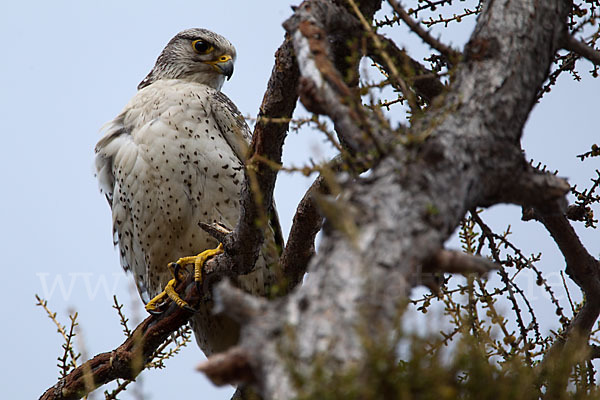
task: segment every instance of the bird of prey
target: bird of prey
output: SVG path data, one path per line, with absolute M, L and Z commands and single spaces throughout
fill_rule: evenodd
M 233 228 L 238 220 L 240 191 L 244 180 L 244 163 L 250 136 L 249 129 L 237 108 L 229 98 L 220 91 L 225 79 L 232 76 L 236 52 L 232 44 L 224 37 L 204 29 L 189 29 L 181 32 L 171 39 L 158 58 L 154 67 L 138 86 L 138 91 L 117 117 L 105 126 L 105 134 L 96 147 L 96 169 L 101 189 L 106 196 L 112 211 L 114 242 L 119 248 L 122 267 L 133 274 L 140 295 L 145 303 L 160 293 L 172 277 L 167 265 L 172 261 L 216 247 L 219 243 L 198 227 L 198 222 L 215 223 Z M 236 342 L 239 334 L 237 325 L 226 317 L 213 315 L 210 304 L 203 304 L 191 320 L 198 344 L 207 355 L 222 351 Z M 272 266 L 278 257 L 278 250 L 283 242 L 273 206 L 271 222 L 265 231 L 265 242 L 253 271 L 238 278 L 238 286 L 252 294 L 265 295 L 276 278 Z M 194 262 L 193 257 L 182 262 Z

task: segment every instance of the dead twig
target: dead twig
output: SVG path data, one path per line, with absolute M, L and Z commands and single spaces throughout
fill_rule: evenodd
M 583 41 L 578 40 L 570 34 L 565 34 L 563 42 L 563 46 L 565 50 L 568 50 L 581 56 L 585 58 L 591 62 L 596 65 L 600 65 L 600 52 L 587 44 Z
M 393 40 L 387 38 L 380 35 L 376 35 L 382 48 L 391 60 L 391 65 L 398 65 L 402 71 L 403 75 L 412 77 L 406 81 L 416 93 L 430 103 L 435 97 L 443 93 L 445 89 L 445 85 L 440 81 L 439 76 L 409 56 L 406 52 L 398 47 Z M 367 51 L 367 55 L 375 62 L 380 65 L 389 74 L 393 73 L 389 70 L 388 61 L 382 57 L 382 53 L 374 43 L 370 41 Z
M 45 392 L 39 400 L 73 400 L 81 398 L 93 390 L 116 379 L 134 380 L 154 354 L 157 348 L 176 330 L 188 321 L 191 316 L 189 312 L 175 305 L 171 304 L 160 316 L 150 316 L 140 323 L 127 339 L 117 348 L 109 352 L 99 354 L 73 370 Z M 198 304 L 201 298 L 193 283 L 193 274 L 189 274 L 187 278 L 178 285 L 177 290 L 183 294 L 186 287 L 185 296 L 186 301 L 192 305 Z
M 395 0 L 388 0 L 388 2 L 394 10 L 409 27 L 414 32 L 427 44 L 441 53 L 451 64 L 455 64 L 459 59 L 460 53 L 436 39 L 426 30 L 421 27 L 418 22 L 412 19 L 400 4 Z

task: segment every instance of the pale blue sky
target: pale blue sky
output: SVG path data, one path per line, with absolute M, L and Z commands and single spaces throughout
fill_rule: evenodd
M 238 59 L 233 77 L 223 88 L 244 114 L 256 115 L 272 65 L 274 52 L 283 40 L 282 22 L 290 15 L 289 5 L 296 2 L 271 0 L 218 2 L 96 1 L 12 2 L 3 4 L 0 11 L 0 43 L 5 54 L 0 65 L 0 105 L 4 142 L 0 149 L 0 176 L 4 187 L 0 206 L 2 267 L 6 278 L 4 285 L 4 327 L 0 332 L 6 368 L 0 376 L 0 398 L 34 399 L 55 382 L 58 375 L 56 363 L 62 341 L 42 309 L 34 306 L 36 293 L 46 298 L 63 323 L 67 322 L 67 309 L 77 309 L 87 355 L 114 349 L 123 339 L 116 314 L 111 308 L 113 293 L 117 294 L 130 316 L 146 317 L 142 309 L 131 306 L 140 303 L 120 265 L 111 241 L 110 211 L 93 178 L 93 151 L 101 126 L 115 116 L 135 92 L 138 82 L 147 74 L 166 42 L 180 30 L 191 27 L 205 27 L 226 36 L 237 47 Z M 527 154 L 585 185 L 597 160 L 581 164 L 573 155 L 585 152 L 592 140 L 598 138 L 598 83 L 584 75 L 584 82 L 574 83 L 567 77 L 536 108 L 526 128 L 524 143 Z M 194 344 L 167 364 L 167 370 L 144 372 L 142 392 L 150 399 L 191 394 L 203 399 L 227 399 L 232 388 L 217 389 L 192 368 L 204 357 Z M 501 229 L 511 222 L 526 252 L 543 250 L 547 258 L 545 271 L 558 272 L 564 263 L 541 228 L 534 223 L 520 224 L 518 208 L 502 206 L 492 211 L 489 223 Z M 290 134 L 283 154 L 287 164 L 301 165 L 310 158 L 329 154 L 321 136 L 309 130 Z M 296 204 L 310 182 L 304 178 L 282 175 L 279 180 L 276 194 L 282 225 L 287 233 Z M 420 57 L 426 54 L 413 34 L 399 37 L 399 42 Z M 453 26 L 452 36 L 456 45 L 462 44 L 470 25 Z M 600 251 L 598 239 L 588 234 L 583 239 L 596 257 Z M 135 398 L 133 391 L 123 394 L 122 399 Z M 589 63 L 583 62 L 583 71 L 589 70 Z M 174 385 L 182 389 L 174 394 Z

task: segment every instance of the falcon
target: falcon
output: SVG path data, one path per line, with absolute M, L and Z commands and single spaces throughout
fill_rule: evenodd
M 104 126 L 105 134 L 96 146 L 96 170 L 101 190 L 105 194 L 112 211 L 114 244 L 119 247 L 121 267 L 132 273 L 139 293 L 149 311 L 155 310 L 157 302 L 168 301 L 163 288 L 172 289 L 177 272 L 167 267 L 172 261 L 179 260 L 176 265 L 195 264 L 197 281 L 200 277 L 201 265 L 207 257 L 222 251 L 216 240 L 200 229 L 198 222 L 212 223 L 231 228 L 235 226 L 240 210 L 240 193 L 244 179 L 244 163 L 251 133 L 235 104 L 220 91 L 224 81 L 232 76 L 236 53 L 235 48 L 226 38 L 207 30 L 195 28 L 182 31 L 169 41 L 150 72 L 138 86 L 138 91 L 116 118 Z M 199 307 L 191 321 L 198 344 L 207 355 L 224 350 L 237 342 L 240 328 L 225 316 L 214 315 L 211 311 L 212 303 L 206 302 Z M 252 273 L 237 277 L 238 286 L 253 294 L 265 296 L 275 280 L 275 272 L 271 267 L 277 260 L 283 242 L 274 206 L 270 224 L 265 230 L 265 242 Z M 173 298 L 182 308 L 188 305 L 174 294 Z

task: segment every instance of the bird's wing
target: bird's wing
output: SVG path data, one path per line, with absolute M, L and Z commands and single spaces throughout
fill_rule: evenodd
M 211 106 L 211 110 L 219 128 L 228 143 L 240 160 L 245 161 L 247 158 L 248 149 L 251 139 L 252 134 L 242 115 L 236 106 L 226 95 L 219 91 L 214 91 L 214 93 L 210 98 Z
M 95 147 L 96 156 L 95 161 L 96 175 L 101 191 L 105 196 L 110 206 L 112 206 L 114 191 L 114 177 L 112 169 L 112 162 L 115 152 L 110 149 L 112 142 L 121 142 L 123 138 L 129 135 L 121 123 L 117 122 L 119 117 L 104 126 L 103 129 L 106 129 L 105 134 Z
M 125 249 L 133 247 L 133 243 L 123 243 L 125 239 L 123 235 L 119 235 L 118 229 L 121 224 L 128 219 L 128 210 L 119 195 L 120 186 L 115 181 L 114 161 L 116 157 L 125 158 L 133 161 L 137 156 L 137 148 L 128 129 L 124 125 L 124 119 L 127 113 L 123 112 L 116 118 L 104 126 L 105 134 L 95 147 L 96 156 L 95 160 L 96 174 L 101 191 L 105 196 L 112 210 L 113 224 L 113 242 L 115 246 L 119 245 L 121 265 L 126 271 L 130 270 L 131 263 L 127 256 Z
M 121 194 L 123 179 L 123 171 L 119 170 L 116 177 L 114 167 L 116 157 L 121 161 L 126 160 L 126 164 L 134 164 L 138 154 L 138 149 L 129 131 L 123 125 L 124 112 L 105 126 L 106 133 L 96 146 L 96 174 L 101 191 L 105 196 L 112 211 L 113 233 L 113 244 L 119 247 L 119 258 L 124 271 L 130 271 L 137 277 L 145 272 L 145 266 L 135 257 L 140 255 L 140 249 L 131 232 L 131 214 L 127 198 Z M 147 302 L 150 298 L 145 279 L 134 279 L 143 302 Z
M 211 97 L 211 109 L 220 130 L 224 135 L 226 140 L 240 159 L 240 160 L 245 161 L 248 155 L 248 148 L 251 140 L 252 134 L 244 118 L 239 110 L 233 102 L 223 93 L 219 91 L 215 91 L 215 95 Z M 275 243 L 280 254 L 284 246 L 284 241 L 277 211 L 273 200 L 269 214 L 269 223 L 273 231 Z

